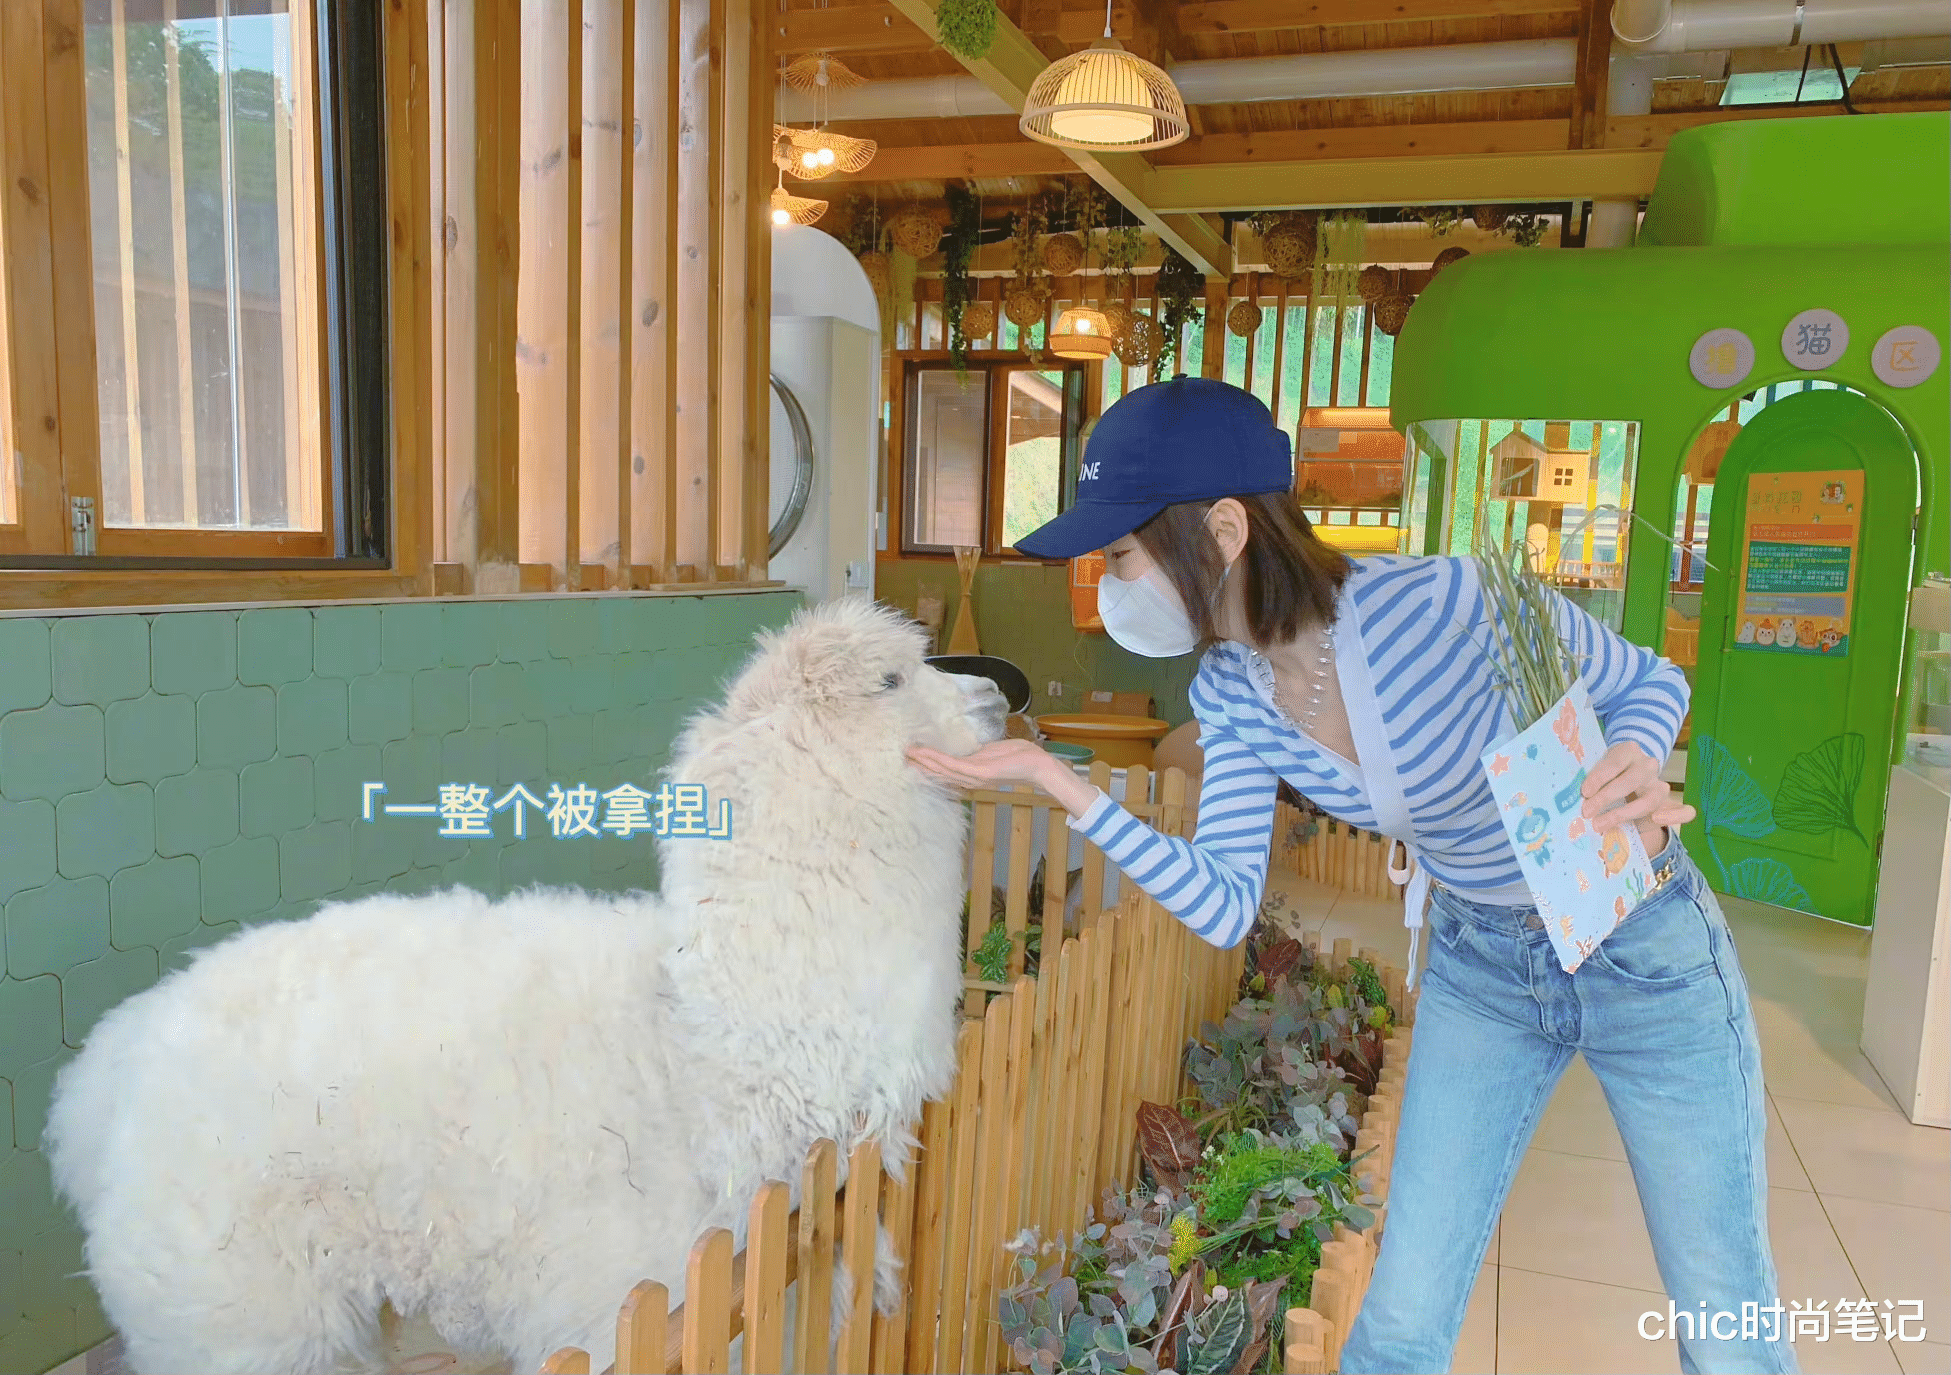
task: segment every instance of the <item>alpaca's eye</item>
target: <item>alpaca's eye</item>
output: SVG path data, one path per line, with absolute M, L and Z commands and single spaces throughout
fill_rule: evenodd
M 903 679 L 899 672 L 888 672 L 883 679 L 883 691 L 891 691 L 901 686 Z

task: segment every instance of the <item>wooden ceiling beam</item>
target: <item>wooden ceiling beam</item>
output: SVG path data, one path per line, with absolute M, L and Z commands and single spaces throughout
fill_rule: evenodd
M 1468 155 L 1423 155 L 1156 168 L 1143 191 L 1161 215 L 1290 208 L 1345 208 L 1416 204 L 1470 204 L 1501 201 L 1528 202 L 1637 197 L 1651 194 L 1663 154 L 1656 149 L 1561 150 Z
M 1221 227 L 1200 213 L 1160 214 L 1146 200 L 1145 187 L 1157 171 L 1143 155 L 1136 153 L 1095 153 L 1079 149 L 1063 149 L 1067 157 L 1143 223 L 1208 276 L 1231 277 L 1233 253 Z M 1035 78 L 1049 65 L 1049 60 L 1024 32 L 1005 17 L 998 16 L 996 36 L 986 57 L 963 65 L 1013 109 L 1020 112 Z M 898 9 L 933 39 L 937 34 L 934 21 L 936 0 L 892 0 Z
M 1302 28 L 1481 19 L 1574 12 L 1579 9 L 1578 0 L 1192 0 L 1179 6 L 1176 22 L 1179 32 L 1189 35 L 1253 33 Z
M 824 9 L 790 10 L 774 15 L 774 52 L 790 55 L 811 52 L 880 54 L 925 51 L 935 47 L 935 41 L 891 0 L 873 1 Z M 1084 10 L 1065 9 L 1052 5 L 1031 4 L 1024 31 L 1034 38 L 1054 38 L 1068 49 L 1085 46 L 1102 35 L 1105 20 L 1101 5 Z M 1112 17 L 1113 35 L 1123 41 L 1132 40 L 1140 25 L 1131 0 L 1115 0 Z
M 1197 136 L 1150 156 L 1154 169 L 1349 160 L 1538 153 L 1567 149 L 1571 121 L 1562 118 L 1287 130 Z M 860 175 L 832 177 L 832 182 L 932 181 L 953 179 L 1061 176 L 1077 166 L 1063 150 L 1025 139 L 941 146 L 882 146 L 873 162 Z M 1841 103 L 1775 107 L 1736 107 L 1607 118 L 1604 148 L 1615 150 L 1660 150 L 1677 132 L 1704 124 L 1750 119 L 1844 115 Z M 1948 101 L 1858 102 L 1859 112 L 1951 110 Z

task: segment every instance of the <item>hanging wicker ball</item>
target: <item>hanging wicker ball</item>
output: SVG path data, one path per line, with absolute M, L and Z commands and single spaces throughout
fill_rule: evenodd
M 1391 337 L 1398 335 L 1406 320 L 1414 298 L 1403 294 L 1391 294 L 1376 302 L 1373 308 L 1374 326 L 1383 333 Z
M 1379 265 L 1371 265 L 1364 268 L 1358 277 L 1357 286 L 1360 297 L 1366 303 L 1372 305 L 1394 292 L 1394 275 L 1390 270 Z
M 1046 238 L 1042 246 L 1041 255 L 1044 265 L 1056 276 L 1069 276 L 1078 270 L 1085 262 L 1085 250 L 1081 241 L 1074 235 L 1062 232 Z
M 918 206 L 909 206 L 897 213 L 887 224 L 894 246 L 914 258 L 923 260 L 937 251 L 944 230 L 934 217 Z
M 1004 296 L 1003 309 L 1007 318 L 1021 329 L 1028 329 L 1046 317 L 1048 301 L 1046 297 L 1027 286 L 1019 285 L 1010 289 Z
M 892 290 L 892 265 L 888 255 L 879 251 L 870 251 L 861 255 L 859 261 L 877 295 L 886 296 Z
M 1478 228 L 1486 232 L 1496 232 L 1503 228 L 1508 218 L 1507 207 L 1500 205 L 1479 205 L 1472 210 L 1472 220 Z
M 1102 301 L 1097 306 L 1106 319 L 1114 343 L 1122 338 L 1131 325 L 1132 311 L 1128 303 L 1120 300 Z
M 1235 303 L 1228 312 L 1226 322 L 1229 331 L 1236 336 L 1250 339 L 1262 322 L 1263 310 L 1258 304 L 1249 300 L 1242 300 Z
M 1432 265 L 1432 273 L 1441 271 L 1444 267 L 1469 255 L 1468 250 L 1458 246 L 1452 246 L 1441 251 L 1435 258 Z
M 1133 312 L 1124 335 L 1115 343 L 1115 352 L 1123 364 L 1133 367 L 1143 366 L 1155 360 L 1164 342 L 1164 331 L 1150 315 L 1143 312 Z
M 1305 276 L 1311 270 L 1316 250 L 1316 227 L 1313 218 L 1295 218 L 1284 220 L 1269 230 L 1260 242 L 1268 268 L 1281 277 L 1292 280 Z
M 972 340 L 988 338 L 997 327 L 997 309 L 994 303 L 984 301 L 970 302 L 964 309 L 961 320 L 962 335 L 965 339 Z

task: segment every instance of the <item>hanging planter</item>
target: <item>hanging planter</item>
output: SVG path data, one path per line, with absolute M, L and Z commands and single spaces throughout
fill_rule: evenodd
M 1156 280 L 1157 308 L 1164 341 L 1157 347 L 1156 362 L 1161 373 L 1171 365 L 1185 325 L 1199 322 L 1202 316 L 1198 303 L 1204 294 L 1205 278 L 1186 258 L 1167 246 Z
M 1486 232 L 1496 233 L 1503 229 L 1508 217 L 1507 207 L 1499 205 L 1480 205 L 1473 208 L 1471 217 L 1477 228 Z
M 1395 337 L 1404 326 L 1414 298 L 1403 294 L 1392 294 L 1377 301 L 1373 307 L 1375 327 L 1387 336 Z
M 1453 246 L 1444 250 L 1436 256 L 1432 264 L 1432 273 L 1439 272 L 1450 264 L 1470 255 L 1467 250 L 1459 246 Z
M 940 44 L 949 53 L 966 61 L 978 61 L 985 57 L 993 43 L 998 27 L 999 12 L 995 0 L 940 0 L 934 17 Z
M 1156 321 L 1146 312 L 1132 312 L 1123 336 L 1117 340 L 1114 351 L 1122 363 L 1129 367 L 1141 367 L 1151 363 L 1157 358 L 1165 343 L 1165 332 Z
M 1264 313 L 1258 303 L 1259 289 L 1258 274 L 1250 274 L 1248 282 L 1248 297 L 1233 304 L 1226 317 L 1227 328 L 1234 336 L 1249 340 L 1261 325 Z
M 1004 297 L 1003 308 L 1005 316 L 1021 330 L 1027 330 L 1046 317 L 1049 299 L 1040 292 L 1025 284 L 1020 283 L 1011 287 Z
M 968 271 L 980 234 L 979 210 L 975 197 L 962 184 L 952 183 L 945 189 L 951 222 L 941 244 L 944 261 L 943 286 L 944 320 L 948 330 L 950 354 L 958 369 L 966 366 L 968 338 L 963 325 L 963 316 L 974 296 L 974 285 Z
M 976 301 L 966 305 L 961 318 L 961 331 L 966 340 L 988 339 L 995 331 L 998 320 L 996 305 L 992 302 Z
M 876 250 L 860 255 L 859 261 L 877 295 L 885 299 L 892 287 L 892 263 L 887 253 Z
M 1067 233 L 1051 235 L 1043 243 L 1041 253 L 1043 265 L 1053 274 L 1059 277 L 1073 275 L 1085 262 L 1084 246 L 1077 236 Z
M 900 211 L 889 221 L 888 228 L 894 246 L 917 260 L 932 256 L 939 246 L 943 233 L 943 227 L 932 215 L 918 206 L 909 206 Z
M 1263 256 L 1270 270 L 1290 281 L 1305 277 L 1311 268 L 1316 254 L 1317 219 L 1309 212 L 1292 212 L 1271 226 L 1261 238 Z
M 1394 273 L 1379 265 L 1370 265 L 1363 269 L 1357 280 L 1357 290 L 1362 300 L 1369 305 L 1373 305 L 1395 291 Z
M 1129 304 L 1122 300 L 1112 300 L 1101 303 L 1100 310 L 1106 319 L 1106 324 L 1114 343 L 1124 338 L 1132 323 L 1133 313 Z

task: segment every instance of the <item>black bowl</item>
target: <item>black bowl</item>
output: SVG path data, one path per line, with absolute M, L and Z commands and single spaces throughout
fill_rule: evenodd
M 957 656 L 949 655 L 932 657 L 925 660 L 928 665 L 944 672 L 988 678 L 1005 695 L 1011 714 L 1023 712 L 1032 700 L 1030 683 L 1023 671 L 1011 662 L 996 656 L 980 655 Z

